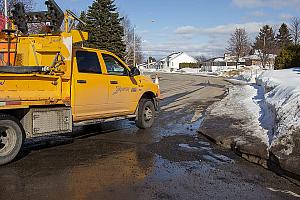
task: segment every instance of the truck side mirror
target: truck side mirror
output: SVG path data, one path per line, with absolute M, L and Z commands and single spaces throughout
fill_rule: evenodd
M 141 74 L 139 69 L 137 67 L 133 67 L 129 73 L 130 76 L 132 77 L 137 76 Z

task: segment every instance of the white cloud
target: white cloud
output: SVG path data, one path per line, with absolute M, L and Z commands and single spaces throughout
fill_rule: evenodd
M 177 28 L 175 32 L 178 34 L 187 35 L 189 34 L 193 34 L 199 32 L 199 29 L 193 26 L 184 26 Z
M 165 56 L 172 52 L 177 51 L 181 51 L 186 52 L 194 56 L 199 55 L 204 55 L 208 57 L 222 56 L 225 50 L 229 38 L 231 33 L 237 28 L 245 28 L 248 33 L 251 37 L 257 34 L 263 25 L 268 24 L 273 25 L 272 23 L 252 22 L 241 24 L 228 24 L 205 28 L 192 26 L 185 26 L 179 27 L 175 30 L 175 34 L 172 38 L 168 37 L 168 42 L 156 43 L 152 43 L 149 41 L 143 43 L 143 50 L 146 55 L 152 55 L 158 57 Z M 169 37 L 173 33 L 169 32 Z M 203 39 L 207 37 L 210 39 Z
M 201 44 L 191 43 L 187 43 L 184 41 L 169 41 L 171 42 L 159 43 L 160 44 L 152 43 L 143 43 L 143 51 L 145 55 L 151 55 L 159 58 L 167 55 L 173 52 L 185 52 L 193 56 L 203 55 L 208 57 L 212 57 L 218 55 L 222 55 L 224 51 L 225 48 L 224 43 L 211 43 Z
M 260 7 L 262 6 L 264 1 L 262 0 L 232 0 L 233 4 L 234 4 L 240 7 Z
M 226 35 L 231 33 L 237 28 L 244 28 L 249 34 L 258 32 L 261 27 L 267 23 L 257 22 L 247 22 L 249 23 L 239 24 L 230 24 L 215 26 L 216 27 L 203 28 L 191 26 L 186 26 L 178 27 L 175 31 L 176 34 L 183 35 L 193 35 L 198 34 L 210 36 L 221 35 L 219 34 Z
M 298 0 L 232 0 L 232 3 L 237 6 L 242 8 L 246 7 L 247 8 L 264 7 L 271 7 L 275 8 L 286 7 L 300 7 L 300 1 Z

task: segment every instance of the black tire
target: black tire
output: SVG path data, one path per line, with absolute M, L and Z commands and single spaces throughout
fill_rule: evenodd
M 9 115 L 4 114 L 0 114 L 0 165 L 3 165 L 8 163 L 14 160 L 19 154 L 22 148 L 24 142 L 25 136 L 25 132 L 23 128 L 18 119 Z
M 154 122 L 155 114 L 155 109 L 153 101 L 150 99 L 141 99 L 139 103 L 137 119 L 136 120 L 136 126 L 141 129 L 144 129 L 151 128 Z

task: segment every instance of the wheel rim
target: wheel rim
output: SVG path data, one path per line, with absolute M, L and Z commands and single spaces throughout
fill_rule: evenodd
M 144 115 L 145 121 L 150 121 L 153 117 L 153 113 L 150 107 L 146 107 L 145 110 Z
M 0 156 L 5 156 L 9 154 L 9 153 L 13 151 L 14 147 L 15 147 L 17 142 L 17 138 L 15 130 L 10 127 L 2 126 L 0 128 Z

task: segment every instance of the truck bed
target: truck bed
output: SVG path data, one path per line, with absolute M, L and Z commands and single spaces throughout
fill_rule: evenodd
M 69 87 L 66 87 L 68 91 L 62 90 L 64 84 L 60 76 L 45 75 L 37 74 L 0 74 L 0 109 L 7 109 L 16 106 L 27 107 L 31 105 L 39 105 L 60 104 L 64 104 L 63 99 L 70 99 L 69 91 L 70 91 Z

